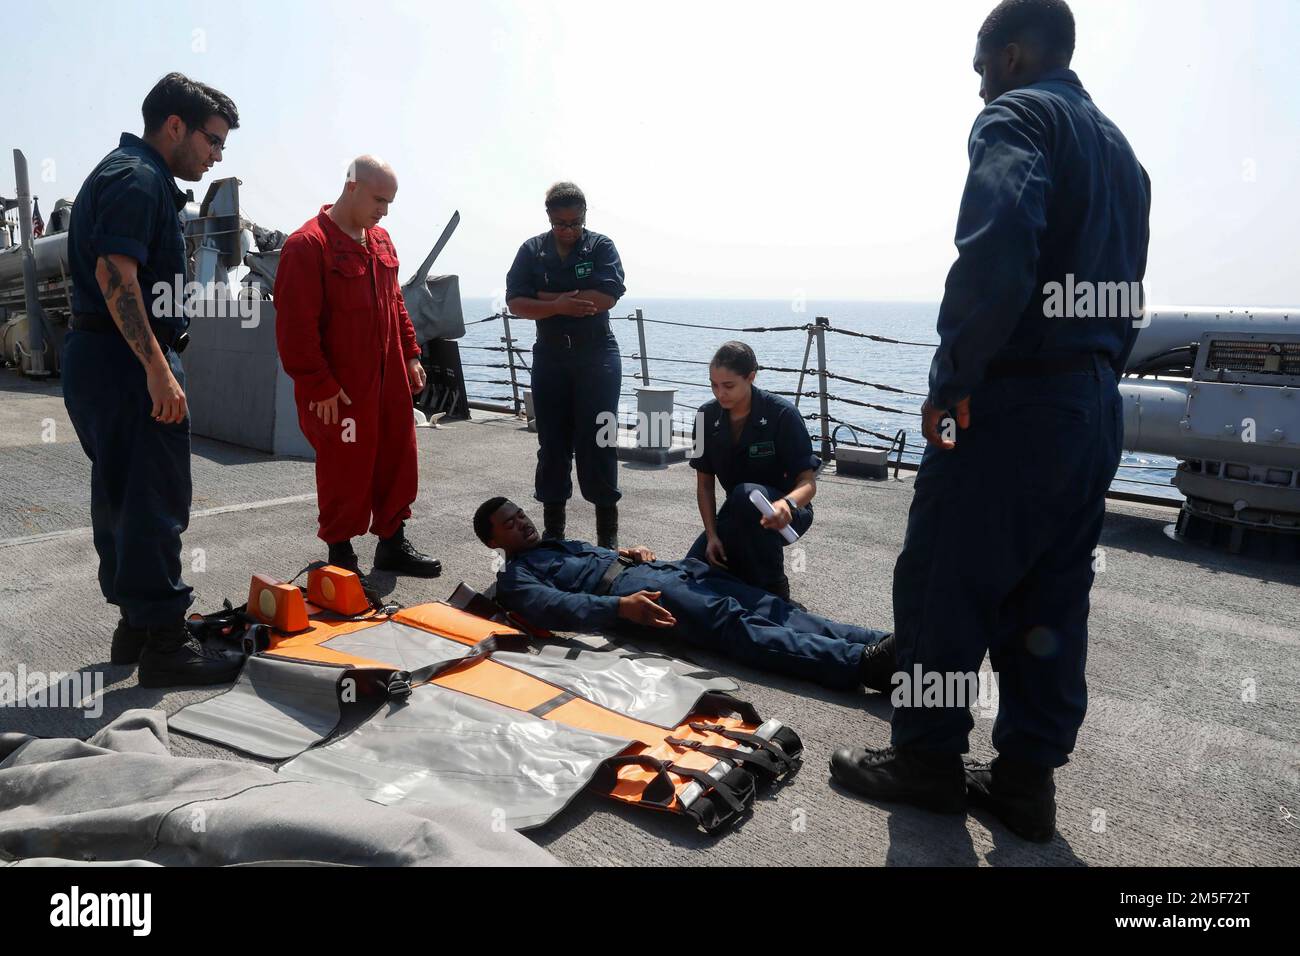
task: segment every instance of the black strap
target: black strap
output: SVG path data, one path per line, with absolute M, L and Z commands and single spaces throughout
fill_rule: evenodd
M 622 766 L 635 765 L 655 771 L 656 776 L 643 790 L 640 798 L 641 802 L 666 809 L 670 807 L 676 795 L 676 787 L 667 772 L 669 765 L 648 754 L 618 755 L 608 759 L 602 763 L 591 785 L 599 791 L 608 794 L 612 792 L 617 782 L 617 769 Z
M 706 772 L 693 768 L 683 767 L 674 763 L 668 763 L 665 768 L 671 772 L 694 781 L 699 784 L 707 792 L 716 792 L 735 814 L 743 813 L 745 804 L 732 789 L 721 781 L 712 777 Z
M 633 560 L 620 555 L 606 568 L 595 588 L 594 593 L 599 596 L 607 595 L 611 592 L 614 581 L 629 567 L 636 563 Z
M 1061 355 L 1049 355 L 1021 358 L 1011 358 L 995 359 L 988 364 L 985 377 L 989 380 L 1049 376 L 1082 371 L 1090 371 L 1096 368 L 1098 360 L 1107 365 L 1111 363 L 1100 353 L 1076 353 Z
M 757 710 L 751 703 L 737 699 L 727 692 L 721 691 L 708 691 L 699 698 L 694 708 L 695 712 L 715 716 L 734 715 L 747 724 L 760 725 L 763 721 Z
M 397 602 L 382 602 L 377 592 L 370 588 L 362 580 L 362 590 L 370 605 L 369 611 L 355 615 L 346 615 L 322 608 L 313 617 L 332 621 L 353 622 L 370 620 L 378 616 L 389 617 L 403 606 Z M 305 573 L 328 566 L 328 562 L 319 560 L 309 563 L 284 584 L 292 584 Z M 308 595 L 306 586 L 298 585 L 306 600 Z M 362 576 L 357 575 L 359 582 Z
M 327 562 L 318 560 L 310 563 L 290 578 L 285 584 L 293 584 L 298 578 L 312 570 L 315 570 L 327 566 Z
M 533 626 L 517 614 L 507 610 L 488 594 L 479 594 L 462 581 L 447 602 L 452 606 L 493 622 L 505 624 L 538 638 L 552 638 L 551 632 Z M 495 589 L 495 584 L 489 590 Z
M 503 624 L 511 624 L 506 610 L 489 598 L 471 588 L 461 581 L 447 601 L 449 605 L 484 619 Z
M 255 623 L 250 626 L 244 634 L 242 641 L 245 654 L 250 655 L 269 649 L 271 636 L 269 627 L 261 623 Z
M 773 776 L 781 776 L 787 768 L 775 755 L 764 749 L 748 751 L 706 744 L 700 741 L 667 737 L 666 742 L 672 746 L 694 751 L 742 766 L 753 765 Z
M 764 750 L 770 753 L 784 765 L 787 769 L 794 766 L 796 759 L 787 753 L 781 745 L 774 741 L 763 738 L 751 733 L 730 729 L 720 725 L 712 725 L 699 722 L 693 722 L 688 725 L 698 732 L 710 732 L 715 733 L 727 739 L 746 744 L 755 748 Z
M 202 641 L 214 637 L 239 641 L 250 628 L 257 625 L 255 620 L 246 613 L 246 604 L 235 608 L 229 599 L 224 599 L 222 610 L 206 614 L 191 614 L 187 619 L 187 627 L 190 633 Z
M 415 687 L 429 683 L 444 673 L 462 666 L 473 664 L 488 657 L 498 650 L 505 649 L 504 645 L 509 645 L 509 649 L 518 649 L 518 645 L 527 645 L 527 638 L 521 635 L 492 635 L 474 645 L 468 653 L 463 656 L 430 664 L 412 671 L 395 671 L 389 679 L 389 696 L 394 699 L 402 699 L 408 696 Z

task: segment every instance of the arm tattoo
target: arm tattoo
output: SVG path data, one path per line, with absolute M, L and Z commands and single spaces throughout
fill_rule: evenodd
M 104 259 L 109 278 L 106 299 L 115 308 L 123 336 L 131 348 L 147 363 L 153 354 L 154 345 L 152 331 L 144 315 L 140 300 L 138 287 L 134 281 L 125 280 L 120 271 L 109 258 Z

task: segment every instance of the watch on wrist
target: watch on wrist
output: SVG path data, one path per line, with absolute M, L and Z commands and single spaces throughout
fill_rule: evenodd
M 788 495 L 781 500 L 785 501 L 790 509 L 792 518 L 797 513 L 798 507 Z

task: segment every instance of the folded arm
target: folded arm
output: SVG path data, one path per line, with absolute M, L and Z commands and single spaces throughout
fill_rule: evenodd
M 536 298 L 543 302 L 552 302 L 563 297 L 568 296 L 588 302 L 595 306 L 597 311 L 606 311 L 613 308 L 617 301 L 617 297 L 592 289 L 567 293 L 539 292 Z

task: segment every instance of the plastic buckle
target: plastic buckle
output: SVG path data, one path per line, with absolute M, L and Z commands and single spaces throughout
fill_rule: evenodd
M 410 696 L 412 689 L 410 681 L 410 673 L 406 671 L 396 671 L 388 678 L 387 691 L 389 698 L 403 700 Z

